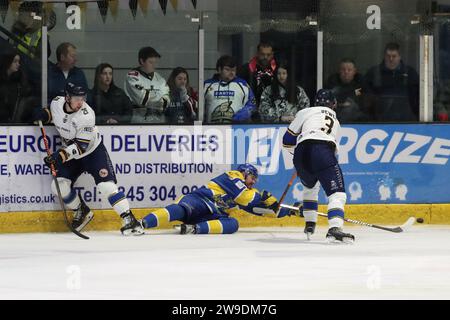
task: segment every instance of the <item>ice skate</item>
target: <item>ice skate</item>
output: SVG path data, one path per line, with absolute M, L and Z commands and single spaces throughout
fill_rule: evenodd
M 182 234 L 196 234 L 196 226 L 194 225 L 186 224 L 183 224 L 175 226 L 175 229 L 179 231 L 181 235 Z
M 316 222 L 308 221 L 305 224 L 304 232 L 306 235 L 308 240 L 311 240 L 311 236 L 314 234 L 316 225 Z
M 355 238 L 352 234 L 348 233 L 344 233 L 342 229 L 337 227 L 333 227 L 329 229 L 327 233 L 326 238 L 330 243 L 337 243 L 341 242 L 346 243 L 353 243 L 355 239 Z
M 92 220 L 94 215 L 92 211 L 90 209 L 84 202 L 80 198 L 81 202 L 77 209 L 74 210 L 73 220 L 72 221 L 72 225 L 71 223 L 73 229 L 79 232 Z
M 131 211 L 128 211 L 120 215 L 123 220 L 123 226 L 120 230 L 123 235 L 126 236 L 134 236 L 143 235 L 144 233 L 144 229 L 142 225 L 134 216 Z

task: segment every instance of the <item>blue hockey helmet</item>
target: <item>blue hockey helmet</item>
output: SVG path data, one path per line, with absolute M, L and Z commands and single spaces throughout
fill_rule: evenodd
M 246 164 L 242 164 L 237 167 L 237 171 L 239 171 L 243 173 L 245 177 L 250 174 L 254 176 L 256 178 L 258 178 L 258 171 L 256 167 L 248 163 L 244 163 Z
M 70 82 L 69 81 L 66 85 L 65 89 L 66 95 L 71 96 L 84 96 L 88 93 L 87 92 L 84 88 L 80 86 L 76 86 L 76 85 Z
M 327 107 L 333 109 L 335 109 L 337 105 L 337 101 L 334 94 L 332 90 L 322 89 L 320 89 L 317 93 L 315 98 L 314 105 L 315 106 L 322 106 Z

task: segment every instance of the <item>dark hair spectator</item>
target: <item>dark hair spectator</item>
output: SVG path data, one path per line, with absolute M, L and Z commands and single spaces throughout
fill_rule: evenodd
M 1 54 L 0 59 L 0 123 L 28 123 L 32 121 L 31 116 L 33 107 L 38 103 L 37 98 L 31 98 L 31 89 L 24 73 L 21 69 L 19 52 L 11 50 Z
M 48 100 L 49 102 L 57 96 L 65 96 L 65 87 L 67 82 L 70 82 L 87 90 L 88 88 L 86 77 L 82 69 L 76 67 L 77 59 L 77 50 L 76 46 L 68 42 L 64 42 L 59 45 L 56 51 L 57 63 L 55 64 L 49 63 L 48 70 Z
M 16 35 L 21 42 L 16 44 L 18 51 L 33 59 L 33 58 L 40 59 L 41 55 L 42 35 L 42 27 L 43 9 L 42 2 L 36 1 L 29 1 L 27 2 L 22 2 L 18 9 L 18 16 L 11 29 L 12 33 Z M 48 55 L 50 55 L 50 45 L 48 41 L 47 45 L 48 47 Z M 34 19 L 36 15 L 41 17 L 41 19 Z
M 124 85 L 124 90 L 134 105 L 133 115 L 131 121 L 133 123 L 166 123 L 166 117 L 165 112 L 170 102 L 169 89 L 165 79 L 156 70 L 157 64 L 161 56 L 153 47 L 144 47 L 139 50 L 138 56 L 139 66 L 129 71 L 127 74 Z
M 27 1 L 20 4 L 17 17 L 11 28 L 11 32 L 15 35 L 17 39 L 11 37 L 9 40 L 12 46 L 16 48 L 21 58 L 21 67 L 27 75 L 27 78 L 34 95 L 40 95 L 41 93 L 40 89 L 42 82 L 41 57 L 42 49 L 42 22 L 44 19 L 43 3 L 39 1 Z M 47 39 L 47 57 L 51 55 L 50 41 L 49 36 Z M 34 19 L 36 15 L 41 17 L 41 19 Z
M 133 107 L 130 100 L 123 90 L 114 84 L 113 73 L 114 70 L 111 64 L 105 63 L 101 63 L 96 68 L 95 72 L 94 85 L 89 94 L 88 101 L 89 105 L 94 109 L 96 116 L 96 120 L 97 124 L 125 124 L 130 123 Z
M 168 123 L 173 124 L 191 124 L 197 119 L 198 109 L 198 95 L 189 84 L 189 75 L 186 69 L 182 67 L 176 67 L 171 73 L 167 81 L 169 87 L 170 97 L 170 103 L 166 111 Z
M 251 60 L 240 68 L 238 75 L 248 83 L 255 95 L 256 103 L 259 104 L 262 93 L 265 87 L 269 86 L 274 78 L 277 65 L 274 56 L 273 44 L 266 42 L 260 42 L 257 47 L 257 53 Z
M 382 63 L 369 69 L 365 77 L 365 81 L 368 97 L 369 107 L 376 121 L 388 121 L 392 122 L 405 121 L 417 121 L 419 117 L 419 77 L 415 69 L 407 65 L 402 61 L 400 53 L 400 46 L 396 43 L 388 43 L 385 48 L 384 53 L 384 59 Z
M 330 76 L 323 88 L 332 90 L 337 100 L 336 114 L 341 123 L 368 121 L 370 116 L 364 111 L 363 88 L 363 78 L 361 74 L 359 74 L 354 60 L 347 58 L 340 60 L 338 73 L 336 73 Z
M 150 47 L 144 47 L 140 49 L 138 55 L 138 62 L 139 64 L 143 63 L 140 61 L 144 61 L 148 59 L 149 58 L 161 58 L 161 56 L 154 48 Z
M 205 121 L 208 123 L 222 123 L 243 122 L 250 121 L 253 114 L 256 108 L 254 95 L 250 87 L 246 81 L 240 78 L 236 77 L 236 61 L 232 56 L 224 55 L 218 59 L 216 65 L 218 73 L 211 78 L 205 81 L 205 89 L 204 93 L 205 103 Z
M 219 71 L 219 70 L 224 68 L 225 67 L 233 68 L 237 67 L 237 62 L 235 58 L 231 56 L 227 55 L 223 55 L 217 60 L 216 65 L 216 70 Z
M 434 100 L 434 121 L 449 121 L 450 111 L 450 80 L 440 82 L 442 83 L 438 83 L 436 96 Z
M 280 62 L 275 72 L 275 78 L 271 85 L 267 86 L 264 90 L 261 97 L 261 102 L 259 108 L 260 117 L 263 122 L 273 123 L 284 122 L 290 122 L 295 118 L 295 114 L 300 110 L 310 106 L 310 102 L 306 93 L 302 87 L 296 85 L 294 77 L 290 72 L 290 69 L 285 62 Z

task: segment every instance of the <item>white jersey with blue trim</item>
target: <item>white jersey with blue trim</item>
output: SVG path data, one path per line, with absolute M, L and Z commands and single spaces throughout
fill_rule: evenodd
M 65 101 L 66 103 L 65 97 L 59 96 L 53 99 L 50 106 L 50 110 L 52 115 L 52 119 L 55 126 L 62 139 L 63 148 L 67 153 L 70 159 L 79 159 L 86 156 L 94 151 L 101 142 L 101 138 L 98 130 L 95 124 L 95 114 L 92 108 L 85 102 L 84 102 L 82 107 L 76 112 L 68 113 L 64 110 Z
M 288 127 L 288 133 L 296 137 L 296 145 L 306 140 L 314 140 L 329 141 L 337 145 L 336 138 L 340 128 L 340 124 L 336 116 L 335 111 L 327 107 L 316 106 L 314 107 L 306 108 L 301 110 L 296 114 L 295 118 Z
M 238 78 L 236 78 L 228 82 L 222 81 L 216 77 L 205 81 L 205 90 L 204 94 L 205 100 L 205 109 L 206 121 L 209 123 L 230 123 L 234 120 L 241 120 L 236 118 L 243 109 L 248 109 L 249 111 L 255 108 L 255 99 L 253 93 L 245 80 Z

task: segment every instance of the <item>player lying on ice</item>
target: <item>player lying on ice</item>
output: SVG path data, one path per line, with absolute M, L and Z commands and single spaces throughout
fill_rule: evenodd
M 239 210 L 256 215 L 274 214 L 279 218 L 291 215 L 299 215 L 299 213 L 285 208 L 280 209 L 276 198 L 267 191 L 259 191 L 253 187 L 257 181 L 258 175 L 257 169 L 252 164 L 242 164 L 235 170 L 229 171 L 214 178 L 206 185 L 180 198 L 176 204 L 172 204 L 164 208 L 155 210 L 142 219 L 143 228 L 155 228 L 163 221 L 182 221 L 181 234 L 231 234 L 236 232 L 239 227 L 238 221 L 228 215 Z
M 76 86 L 70 82 L 66 84 L 65 96 L 54 97 L 49 109 L 45 108 L 37 110 L 34 116 L 36 121 L 40 120 L 44 123 L 53 122 L 62 139 L 62 147 L 56 152 L 44 159 L 47 166 L 54 165 L 57 171 L 57 179 L 63 200 L 66 206 L 74 211 L 72 226 L 75 230 L 80 231 L 93 219 L 93 213 L 72 186 L 83 172 L 87 172 L 92 175 L 101 194 L 105 196 L 115 211 L 119 214 L 123 221 L 123 227 L 120 229 L 123 235 L 138 235 L 143 234 L 143 229 L 130 210 L 129 203 L 124 194 L 118 190 L 115 173 L 107 151 L 103 144 L 100 134 L 95 124 L 95 114 L 93 110 L 86 102 L 86 92 L 84 88 Z M 56 186 L 53 180 L 51 187 L 53 192 L 57 194 Z

